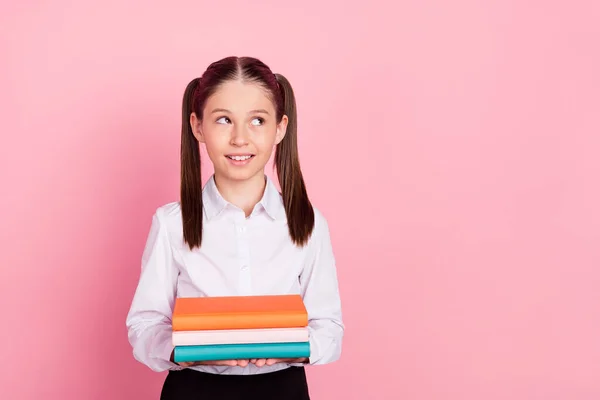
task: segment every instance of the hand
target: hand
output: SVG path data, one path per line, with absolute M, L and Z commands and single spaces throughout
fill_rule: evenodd
M 183 367 L 189 367 L 202 365 L 225 366 L 236 366 L 245 367 L 249 364 L 249 360 L 245 359 L 241 359 L 239 360 L 216 360 L 212 361 L 192 362 L 183 362 L 177 363 Z
M 308 359 L 306 358 L 272 358 L 266 359 L 262 358 L 264 359 L 252 359 L 249 361 L 259 367 L 261 367 L 265 365 L 270 366 L 279 363 L 304 363 L 308 361 Z
M 240 359 L 238 360 L 216 360 L 212 361 L 192 362 L 181 362 L 177 364 L 183 367 L 187 367 L 203 365 L 227 366 L 237 366 L 244 367 L 249 364 L 249 360 L 245 359 Z M 174 363 L 174 352 L 173 350 L 170 356 L 170 361 Z

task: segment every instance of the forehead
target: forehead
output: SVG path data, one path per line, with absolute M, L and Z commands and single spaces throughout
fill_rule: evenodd
M 269 96 L 269 92 L 257 84 L 253 83 L 246 83 L 239 81 L 227 81 L 219 86 L 215 93 L 207 99 L 205 111 L 210 112 L 215 108 L 222 108 L 230 110 L 235 113 L 245 113 L 250 110 L 259 109 L 266 109 L 269 111 L 274 110 L 274 106 Z

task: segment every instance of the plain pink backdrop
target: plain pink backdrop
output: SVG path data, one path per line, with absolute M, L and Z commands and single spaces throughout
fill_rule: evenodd
M 342 360 L 332 365 L 308 368 L 313 399 L 505 400 L 590 400 L 600 398 L 600 2 L 480 1 L 423 2 L 418 0 L 361 2 L 325 1 L 134 2 L 112 1 L 3 1 L 0 13 L 0 75 L 1 273 L 0 388 L 4 399 L 157 399 L 164 375 L 155 373 L 133 360 L 124 321 L 139 274 L 141 252 L 154 208 L 178 197 L 180 106 L 184 86 L 212 61 L 228 55 L 255 55 L 292 80 L 298 98 L 301 160 L 310 195 L 329 220 L 338 263 L 346 331 Z

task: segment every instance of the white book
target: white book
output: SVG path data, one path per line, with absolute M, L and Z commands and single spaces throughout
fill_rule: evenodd
M 299 328 L 277 328 L 255 329 L 215 330 L 179 331 L 173 331 L 172 336 L 172 344 L 175 346 L 200 345 L 229 344 L 260 343 L 302 342 L 309 342 L 309 334 L 307 326 Z

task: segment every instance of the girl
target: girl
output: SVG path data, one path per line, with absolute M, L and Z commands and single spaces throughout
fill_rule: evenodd
M 283 75 L 275 74 L 260 60 L 248 57 L 228 57 L 211 64 L 202 76 L 191 81 L 184 92 L 181 146 L 181 178 L 180 201 L 157 207 L 142 258 L 141 274 L 126 321 L 133 357 L 155 371 L 169 371 L 162 389 L 161 399 L 309 399 L 304 366 L 331 363 L 340 357 L 344 330 L 335 263 L 326 218 L 310 203 L 299 164 L 295 97 L 289 82 Z M 173 362 L 171 315 L 176 297 L 250 295 L 301 294 L 309 315 L 310 358 L 302 359 L 259 359 L 177 364 Z M 202 188 L 201 181 L 199 144 L 204 144 L 215 172 Z M 275 149 L 274 158 L 282 194 L 263 170 Z

